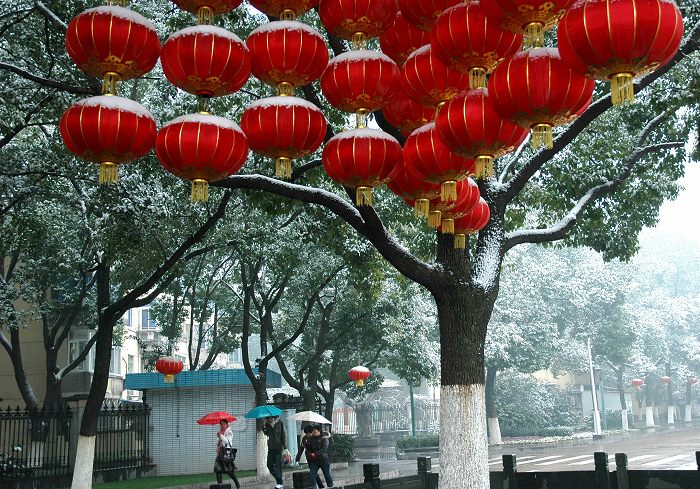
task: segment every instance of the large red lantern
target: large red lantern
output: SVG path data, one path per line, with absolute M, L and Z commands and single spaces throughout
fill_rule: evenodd
M 502 59 L 512 56 L 522 47 L 522 35 L 509 32 L 498 27 L 497 23 L 486 17 L 478 2 L 471 2 L 457 5 L 445 11 L 438 19 L 433 30 L 431 38 L 431 44 L 433 52 L 444 64 L 450 68 L 470 75 L 470 88 L 485 87 L 486 74 L 491 72 Z
M 242 0 L 172 0 L 179 8 L 197 16 L 197 20 L 199 24 L 210 24 L 214 16 L 226 13 L 237 8 L 242 2 Z
M 516 33 L 525 33 L 524 43 L 526 47 L 542 47 L 544 42 L 544 32 L 549 29 L 555 27 L 566 11 L 569 6 L 573 4 L 575 0 L 478 0 L 487 16 L 497 20 L 501 28 Z
M 669 62 L 678 50 L 683 34 L 683 21 L 679 9 L 672 0 L 625 0 L 613 2 L 605 0 L 580 0 L 572 6 L 562 20 L 558 29 L 558 41 L 562 59 L 576 70 L 596 79 L 612 81 L 612 103 L 617 104 L 634 99 L 633 79 L 650 72 Z
M 436 130 L 441 140 L 453 151 L 463 157 L 476 160 L 476 171 L 477 177 L 485 177 L 493 174 L 493 160 L 512 151 L 520 145 L 527 137 L 528 130 L 517 125 L 501 117 L 494 108 L 486 89 L 474 89 L 460 95 L 445 105 L 438 113 L 435 124 Z
M 249 150 L 245 135 L 236 122 L 214 115 L 201 113 L 181 116 L 165 124 L 159 132 L 156 141 L 156 155 L 166 170 L 181 178 L 192 181 L 191 201 L 196 202 L 208 200 L 208 188 L 209 182 L 221 180 L 239 171 L 245 163 Z
M 438 229 L 441 233 L 448 234 L 455 234 L 455 221 L 465 216 L 479 203 L 480 198 L 480 192 L 478 186 L 470 177 L 460 182 L 462 184 L 458 191 L 458 196 L 453 206 L 440 211 L 440 223 Z
M 477 233 L 487 225 L 490 218 L 490 208 L 484 199 L 480 198 L 478 203 L 465 215 L 455 220 L 454 226 L 455 230 L 454 249 L 466 249 L 466 236 Z
M 358 114 L 358 127 L 366 126 L 365 117 L 371 112 L 382 109 L 389 101 L 400 87 L 400 73 L 396 64 L 388 57 L 381 53 L 365 50 L 358 50 L 344 53 L 331 60 L 321 78 L 320 83 L 323 94 L 331 105 L 341 110 Z
M 413 131 L 404 144 L 403 151 L 404 164 L 409 170 L 421 175 L 424 180 L 432 183 L 441 185 L 441 198 L 443 202 L 452 202 L 456 200 L 458 195 L 457 188 L 457 182 L 466 178 L 475 171 L 474 160 L 466 159 L 452 152 L 440 139 L 435 130 L 435 123 L 431 122 Z
M 694 385 L 698 383 L 698 380 L 694 377 L 690 377 L 687 382 L 690 386 Z
M 246 46 L 236 35 L 222 28 L 206 25 L 184 28 L 170 36 L 164 45 L 161 54 L 161 64 L 166 78 L 174 85 L 187 92 L 205 97 L 215 97 L 227 95 L 238 91 L 247 81 L 251 71 L 251 60 Z
M 638 390 L 644 385 L 644 381 L 642 379 L 636 378 L 631 381 L 631 384 Z
M 116 94 L 116 83 L 121 80 L 126 80 L 139 77 L 150 71 L 157 62 L 161 46 L 155 28 L 146 18 L 131 10 L 117 6 L 101 6 L 84 11 L 72 19 L 67 29 L 65 43 L 68 54 L 80 69 L 89 74 L 103 79 L 103 93 Z
M 430 36 L 425 32 L 420 30 L 408 23 L 400 12 L 398 12 L 393 22 L 379 38 L 380 49 L 398 64 L 402 65 L 411 53 L 430 42 Z
M 326 68 L 329 58 L 327 47 L 321 35 L 311 27 L 296 21 L 278 21 L 265 24 L 251 32 L 246 42 L 252 56 L 252 70 L 254 75 L 263 82 L 278 87 L 278 94 L 292 95 L 294 87 L 304 86 L 318 79 Z
M 390 190 L 400 197 L 407 201 L 414 209 L 415 217 L 428 218 L 430 209 L 430 201 L 436 199 L 440 199 L 440 186 L 426 181 L 419 175 L 410 169 L 408 169 L 403 162 L 397 166 L 391 176 L 391 180 L 387 184 Z
M 425 106 L 408 97 L 401 89 L 396 92 L 382 111 L 387 121 L 402 132 L 403 136 L 409 136 L 413 130 L 423 126 L 434 119 L 435 114 L 435 110 Z
M 350 379 L 354 381 L 356 386 L 360 387 L 364 386 L 365 381 L 370 377 L 370 370 L 363 366 L 359 366 L 351 369 L 348 374 Z
M 455 5 L 459 4 L 463 0 L 396 0 L 401 13 L 409 23 L 421 30 L 427 32 L 431 31 L 436 20 L 444 11 Z
M 254 102 L 248 106 L 242 116 L 241 127 L 246 135 L 251 149 L 258 154 L 276 159 L 276 177 L 287 179 L 291 178 L 291 160 L 309 155 L 320 147 L 326 134 L 327 126 L 325 117 L 319 108 L 312 103 L 298 97 L 286 96 L 281 96 L 262 99 Z
M 164 381 L 166 383 L 173 383 L 176 375 L 182 372 L 184 365 L 182 361 L 178 359 L 171 357 L 165 357 L 157 360 L 156 365 L 156 370 L 165 376 Z
M 672 380 L 671 377 L 667 376 L 662 376 L 661 378 L 661 382 L 665 385 L 666 385 L 670 384 Z
M 60 121 L 60 132 L 66 147 L 75 155 L 85 160 L 100 164 L 99 182 L 103 184 L 115 182 L 118 178 L 117 165 L 134 160 L 147 154 L 153 147 L 156 136 L 156 125 L 150 113 L 141 105 L 131 100 L 116 96 L 98 96 L 81 100 L 66 110 Z
M 250 0 L 251 5 L 269 16 L 277 18 L 283 18 L 289 20 L 293 19 L 301 15 L 307 11 L 318 6 L 320 0 Z
M 385 132 L 376 129 L 358 128 L 337 134 L 326 143 L 323 152 L 322 159 L 324 167 L 328 175 L 335 181 L 345 186 L 356 189 L 356 206 L 372 206 L 372 189 L 390 180 L 392 173 L 397 165 L 401 163 L 402 153 L 401 147 L 397 140 Z
M 595 82 L 575 72 L 561 60 L 558 50 L 553 48 L 535 48 L 523 51 L 504 61 L 495 69 L 488 82 L 489 98 L 497 112 L 503 117 L 521 126 L 533 128 L 532 142 L 535 149 L 541 146 L 552 147 L 552 127 L 571 121 L 580 109 L 586 106 L 591 99 Z
M 457 200 L 450 202 L 443 202 L 440 197 L 430 200 L 429 205 L 428 221 L 427 222 L 429 227 L 435 229 L 439 229 L 441 225 L 443 216 L 449 216 L 452 211 L 458 213 L 460 209 L 473 206 L 480 194 L 477 185 L 472 186 L 473 181 L 466 179 L 457 182 Z
M 329 32 L 343 39 L 352 40 L 356 47 L 363 47 L 367 39 L 378 37 L 383 31 L 389 27 L 396 14 L 396 0 L 321 0 L 319 6 L 319 14 L 321 21 Z
M 402 67 L 402 84 L 406 94 L 424 105 L 431 107 L 438 107 L 469 87 L 469 76 L 449 68 L 434 55 L 430 45 L 426 45 L 412 53 Z

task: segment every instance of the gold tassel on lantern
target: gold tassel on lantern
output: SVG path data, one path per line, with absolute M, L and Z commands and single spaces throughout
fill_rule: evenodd
M 432 209 L 429 213 L 428 220 L 428 226 L 433 229 L 437 229 L 440 227 L 442 219 L 442 215 L 441 211 L 433 210 Z
M 441 230 L 443 234 L 454 234 L 455 230 L 455 222 L 453 218 L 444 218 L 446 219 L 442 219 L 441 226 Z
M 469 75 L 469 84 L 471 89 L 486 88 L 486 72 L 483 68 L 475 67 L 470 70 Z
M 99 177 L 98 181 L 100 185 L 103 185 L 115 183 L 118 181 L 118 167 L 116 163 L 110 162 L 103 162 L 100 164 Z
M 414 211 L 415 217 L 422 218 L 428 218 L 430 210 L 430 202 L 428 199 L 420 198 L 415 200 L 414 205 Z
M 372 187 L 365 186 L 361 186 L 356 188 L 356 205 L 359 207 L 363 207 L 367 206 L 371 207 L 373 204 L 373 196 Z
M 275 176 L 280 179 L 285 180 L 290 180 L 292 176 L 292 166 L 291 159 L 287 157 L 279 157 L 275 159 L 276 163 Z
M 370 112 L 366 109 L 358 109 L 356 113 L 356 128 L 366 128 L 368 124 L 368 117 Z
M 211 7 L 207 6 L 203 6 L 198 9 L 197 14 L 197 24 L 202 25 L 210 25 L 213 23 L 214 15 L 214 11 Z
M 292 21 L 296 19 L 297 15 L 295 11 L 291 9 L 285 9 L 280 12 L 280 20 L 287 21 Z
M 531 22 L 525 26 L 524 34 L 523 49 L 533 48 L 544 47 L 544 25 L 539 22 Z
M 630 73 L 619 73 L 611 77 L 611 91 L 612 103 L 615 105 L 626 103 L 630 103 L 634 101 L 634 92 L 633 75 Z
M 457 182 L 453 180 L 449 180 L 441 183 L 441 201 L 444 203 L 457 201 Z
M 454 249 L 462 250 L 466 249 L 466 234 L 464 233 L 459 233 L 454 235 Z
M 174 383 L 175 377 L 174 375 L 166 374 L 164 377 L 164 383 Z
M 121 78 L 119 74 L 115 72 L 108 72 L 103 75 L 102 95 L 116 95 L 117 91 L 117 85 Z
M 352 35 L 351 42 L 352 48 L 356 50 L 361 50 L 367 48 L 367 35 L 363 32 L 357 32 Z
M 358 380 L 356 380 L 355 383 L 356 387 L 363 387 L 364 385 L 364 380 L 360 379 Z
M 494 171 L 493 166 L 494 158 L 491 156 L 485 156 L 484 155 L 476 157 L 476 173 L 475 175 L 477 179 L 484 179 L 493 177 L 493 173 Z
M 277 95 L 280 96 L 292 96 L 294 93 L 294 85 L 288 82 L 280 82 L 277 86 Z
M 202 179 L 196 179 L 192 181 L 191 194 L 191 203 L 208 202 L 208 189 L 209 185 L 207 181 Z
M 543 147 L 550 149 L 553 147 L 553 135 L 552 126 L 548 124 L 538 124 L 533 128 L 532 143 L 532 147 L 536 149 Z

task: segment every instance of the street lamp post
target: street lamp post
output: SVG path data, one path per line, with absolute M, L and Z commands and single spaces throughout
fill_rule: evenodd
M 597 397 L 593 364 L 592 351 L 590 337 L 587 342 L 588 349 L 589 365 L 591 385 L 591 389 L 593 408 L 594 430 L 594 438 L 602 437 L 600 413 L 598 409 Z

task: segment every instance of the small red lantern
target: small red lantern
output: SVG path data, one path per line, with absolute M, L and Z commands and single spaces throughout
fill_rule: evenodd
M 478 186 L 471 178 L 467 178 L 461 182 L 462 184 L 458 191 L 458 196 L 453 206 L 440 212 L 440 223 L 438 229 L 441 233 L 448 234 L 455 234 L 455 221 L 469 214 L 474 207 L 478 204 L 481 198 Z
M 667 376 L 662 376 L 661 378 L 661 382 L 665 385 L 666 385 L 670 384 L 672 380 L 671 377 Z
M 337 134 L 326 143 L 323 152 L 322 159 L 325 170 L 331 179 L 345 186 L 356 189 L 356 203 L 358 207 L 372 205 L 372 189 L 390 180 L 392 173 L 397 165 L 401 163 L 402 153 L 401 147 L 396 139 L 384 132 L 376 129 L 358 128 Z
M 480 198 L 478 203 L 469 213 L 455 221 L 454 225 L 455 229 L 454 249 L 466 249 L 466 236 L 477 233 L 487 225 L 490 218 L 490 208 L 484 199 Z
M 429 211 L 427 224 L 430 228 L 439 229 L 442 223 L 443 215 L 449 218 L 449 214 L 453 212 L 457 213 L 461 209 L 469 205 L 473 205 L 478 199 L 480 195 L 477 187 L 472 187 L 471 182 L 467 178 L 457 182 L 457 199 L 452 202 L 444 202 L 439 198 L 432 199 L 429 204 Z
M 613 105 L 634 99 L 633 79 L 657 69 L 666 64 L 675 56 L 683 36 L 683 20 L 677 5 L 672 0 L 627 0 L 612 2 L 605 0 L 580 0 L 572 6 L 562 20 L 558 29 L 558 41 L 562 59 L 577 71 L 595 79 L 611 81 Z
M 535 148 L 542 146 L 551 148 L 553 144 L 552 126 L 564 124 L 576 117 L 576 113 L 591 100 L 595 82 L 575 72 L 561 60 L 558 50 L 551 48 L 535 48 L 523 51 L 504 61 L 496 68 L 489 79 L 489 98 L 497 112 L 503 117 L 521 126 L 532 128 L 533 134 L 532 143 Z
M 473 89 L 457 97 L 451 101 L 440 110 L 436 119 L 435 128 L 441 140 L 453 151 L 463 157 L 476 160 L 476 177 L 485 177 L 493 174 L 493 160 L 516 149 L 526 139 L 528 130 L 517 125 L 501 117 L 495 110 L 486 89 Z
M 399 65 L 403 64 L 411 53 L 430 42 L 430 36 L 425 32 L 420 30 L 408 23 L 400 12 L 398 12 L 393 22 L 379 38 L 380 49 Z
M 475 171 L 475 165 L 473 160 L 464 158 L 452 152 L 440 139 L 435 130 L 435 123 L 431 122 L 413 131 L 404 144 L 403 153 L 404 165 L 410 170 L 421 176 L 425 180 L 432 183 L 441 185 L 441 200 L 446 203 L 456 201 L 458 195 L 457 182 L 466 178 Z
M 642 379 L 636 378 L 631 381 L 631 384 L 638 390 L 644 385 L 644 381 Z
M 72 19 L 67 29 L 65 43 L 68 54 L 80 69 L 90 75 L 103 78 L 103 93 L 116 94 L 116 82 L 139 77 L 150 71 L 157 63 L 161 45 L 155 28 L 146 18 L 131 10 L 117 6 L 101 6 L 84 11 Z
M 237 8 L 242 2 L 242 0 L 172 0 L 179 8 L 197 16 L 198 24 L 211 24 L 214 16 L 229 12 Z
M 400 11 L 407 21 L 420 30 L 427 32 L 431 31 L 436 20 L 444 11 L 455 5 L 459 4 L 463 0 L 396 0 Z
M 697 384 L 698 380 L 695 378 L 693 377 L 687 380 L 688 384 L 692 386 L 693 385 Z
M 251 5 L 266 14 L 272 17 L 291 20 L 301 15 L 307 11 L 318 6 L 320 0 L 250 0 Z
M 328 50 L 322 36 L 312 28 L 302 23 L 294 21 L 278 21 L 265 24 L 251 32 L 246 42 L 252 56 L 252 70 L 254 75 L 265 83 L 278 87 L 278 95 L 292 95 L 294 87 L 304 86 L 318 79 L 326 68 L 329 59 Z
M 394 95 L 400 87 L 400 72 L 396 64 L 388 57 L 381 53 L 365 50 L 345 52 L 331 60 L 321 78 L 320 83 L 322 91 L 329 103 L 338 109 L 348 112 L 355 112 L 358 116 L 358 127 L 366 126 L 366 116 L 371 112 L 382 109 Z
M 245 163 L 249 150 L 245 135 L 236 122 L 214 115 L 201 113 L 181 116 L 165 124 L 159 132 L 156 141 L 156 155 L 166 170 L 181 178 L 192 182 L 191 198 L 192 202 L 208 201 L 208 182 L 221 180 L 239 171 Z
M 319 6 L 319 13 L 320 19 L 329 32 L 343 39 L 352 40 L 356 47 L 364 47 L 367 39 L 375 38 L 388 28 L 395 17 L 396 11 L 396 0 L 321 0 Z
M 458 94 L 469 87 L 469 76 L 449 68 L 434 55 L 430 45 L 426 45 L 412 53 L 408 58 L 402 68 L 402 82 L 404 90 L 408 96 L 429 107 L 437 107 L 453 98 Z
M 433 30 L 431 38 L 431 44 L 433 52 L 444 64 L 450 68 L 470 75 L 470 88 L 486 87 L 486 74 L 491 72 L 502 59 L 512 56 L 522 47 L 522 35 L 509 32 L 499 28 L 497 23 L 487 17 L 477 2 L 471 2 L 457 5 L 445 11 L 438 19 Z
M 156 370 L 165 376 L 164 381 L 166 383 L 173 383 L 176 375 L 182 372 L 184 365 L 182 361 L 178 359 L 171 357 L 165 357 L 157 360 L 156 365 Z
M 174 85 L 187 92 L 205 97 L 215 97 L 227 95 L 238 91 L 248 80 L 251 70 L 251 61 L 247 48 L 236 35 L 222 28 L 206 25 L 184 28 L 170 36 L 164 45 L 161 54 L 161 64 L 166 78 Z
M 485 14 L 498 22 L 501 28 L 518 34 L 525 33 L 524 43 L 525 47 L 542 47 L 544 42 L 544 31 L 555 27 L 574 0 L 479 0 Z
M 156 136 L 156 125 L 150 113 L 141 105 L 131 100 L 116 96 L 98 96 L 81 100 L 66 110 L 60 121 L 60 132 L 66 147 L 75 155 L 85 160 L 100 164 L 99 182 L 103 184 L 115 182 L 118 178 L 117 165 L 134 160 L 147 154 L 153 148 Z
M 360 387 L 364 386 L 365 381 L 370 377 L 370 370 L 362 366 L 352 368 L 349 372 L 350 379 L 354 381 L 356 386 Z
M 298 97 L 286 96 L 281 96 L 262 99 L 254 102 L 248 106 L 242 116 L 241 127 L 246 135 L 251 149 L 258 154 L 276 159 L 276 176 L 285 179 L 291 178 L 292 169 L 291 160 L 307 156 L 319 148 L 323 141 L 327 130 L 327 122 L 321 110 L 312 103 Z
M 397 166 L 391 176 L 391 180 L 387 184 L 390 190 L 405 200 L 408 204 L 414 208 L 415 217 L 428 218 L 430 209 L 430 201 L 436 199 L 440 199 L 440 186 L 427 182 L 419 175 L 405 166 L 404 162 Z
M 426 107 L 410 98 L 400 88 L 390 100 L 388 104 L 384 107 L 382 111 L 387 121 L 402 132 L 403 136 L 409 136 L 413 130 L 423 126 L 434 119 L 435 113 L 434 109 Z

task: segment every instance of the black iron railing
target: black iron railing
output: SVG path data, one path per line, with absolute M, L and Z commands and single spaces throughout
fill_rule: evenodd
M 150 454 L 149 425 L 150 409 L 146 404 L 138 403 L 130 404 L 120 403 L 118 404 L 106 404 L 100 414 L 98 421 L 95 454 L 94 471 L 103 471 L 121 469 L 134 469 L 147 466 L 150 462 Z

